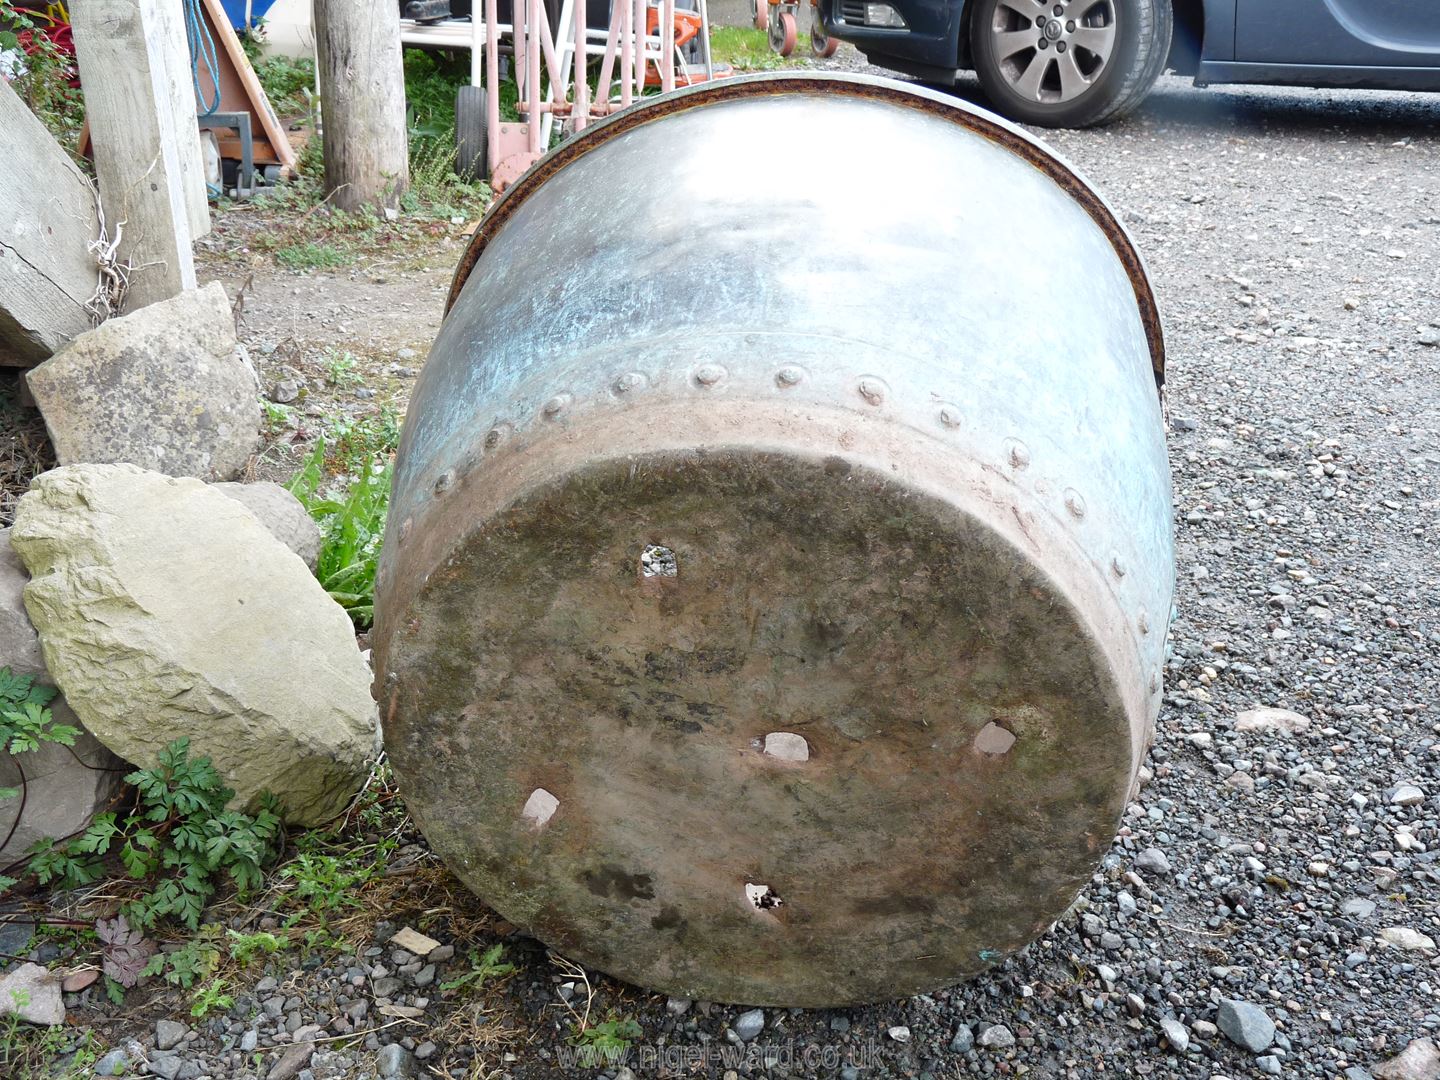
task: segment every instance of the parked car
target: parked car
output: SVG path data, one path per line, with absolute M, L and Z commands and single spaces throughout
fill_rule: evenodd
M 1165 68 L 1193 76 L 1196 84 L 1240 83 L 1440 91 L 1440 0 L 820 0 L 820 16 L 829 35 L 853 43 L 874 64 L 937 82 L 953 82 L 959 70 L 974 69 L 995 110 L 1015 120 L 1044 126 L 1083 127 L 1115 120 L 1139 104 Z

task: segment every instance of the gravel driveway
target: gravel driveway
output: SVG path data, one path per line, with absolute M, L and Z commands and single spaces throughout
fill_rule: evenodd
M 893 1007 L 785 1017 L 756 1041 L 876 1043 L 881 1065 L 859 1075 L 1218 1076 L 1362 1076 L 1415 1039 L 1440 1035 L 1440 908 L 1440 321 L 1440 96 L 1306 90 L 1198 89 L 1166 78 L 1135 117 L 1100 131 L 1039 133 L 1093 181 L 1119 211 L 1145 254 L 1166 314 L 1179 585 L 1165 700 L 1143 787 L 1095 881 L 1055 930 L 985 979 Z M 1237 717 L 1265 707 L 1292 710 L 1299 718 L 1262 714 L 1237 728 Z M 867 70 L 848 48 L 828 66 Z

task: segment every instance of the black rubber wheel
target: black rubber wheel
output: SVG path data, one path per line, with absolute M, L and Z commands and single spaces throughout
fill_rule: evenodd
M 487 93 L 482 87 L 466 85 L 457 90 L 455 114 L 457 146 L 456 172 L 463 180 L 488 180 L 488 140 Z
M 1108 123 L 1135 109 L 1149 91 L 1165 65 L 1173 28 L 1172 0 L 987 0 L 976 0 L 969 27 L 971 53 L 978 78 L 996 111 L 1016 121 L 1047 127 L 1086 127 Z

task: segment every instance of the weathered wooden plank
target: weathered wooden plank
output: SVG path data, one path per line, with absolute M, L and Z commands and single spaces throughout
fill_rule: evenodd
M 209 233 L 211 222 L 198 125 L 195 119 L 198 108 L 196 98 L 183 6 L 177 1 L 162 4 L 159 9 L 166 22 L 159 35 L 165 49 L 166 73 L 164 83 L 177 118 L 178 156 L 181 168 L 181 179 L 193 241 Z
M 166 35 L 183 34 L 179 0 L 86 0 L 72 9 L 73 29 L 105 221 L 110 233 L 119 235 L 118 258 L 132 267 L 125 310 L 172 297 L 196 285 L 192 248 L 193 233 L 185 190 L 184 140 L 199 140 L 194 118 L 178 116 L 172 82 L 174 45 Z
M 36 365 L 92 324 L 84 306 L 97 287 L 97 264 L 87 248 L 98 235 L 93 189 L 84 175 L 9 85 L 0 79 L 0 132 L 4 133 L 5 151 L 0 156 L 0 293 L 0 365 L 25 366 Z

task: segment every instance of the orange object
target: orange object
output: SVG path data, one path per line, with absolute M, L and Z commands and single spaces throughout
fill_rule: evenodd
M 702 26 L 699 12 L 676 9 L 674 14 L 676 33 L 675 42 L 676 46 L 684 46 L 700 32 Z M 646 30 L 647 34 L 659 35 L 660 10 L 656 7 L 647 7 Z

